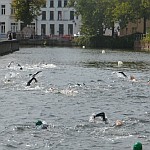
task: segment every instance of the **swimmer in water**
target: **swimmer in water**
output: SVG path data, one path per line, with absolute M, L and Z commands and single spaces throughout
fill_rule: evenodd
M 106 117 L 104 112 L 103 112 L 96 114 L 92 114 L 92 115 L 89 120 L 91 122 L 95 122 L 97 117 L 98 119 L 100 117 L 105 124 L 109 123 L 108 122 L 108 121 L 107 117 Z
M 108 124 L 108 120 L 104 112 L 100 112 L 102 113 L 94 114 L 92 115 L 92 119 L 91 117 L 89 121 L 92 122 L 94 122 L 96 118 L 99 117 L 103 118 L 102 119 L 102 122 L 103 120 L 105 124 Z M 112 126 L 122 126 L 123 125 L 123 121 L 119 120 L 116 120 L 114 125 Z M 94 121 L 90 121 L 93 119 Z
M 20 70 L 24 70 L 23 69 L 21 65 L 17 63 L 17 66 L 20 67 Z M 13 62 L 14 64 L 14 61 L 11 61 L 8 66 L 9 68 Z
M 104 112 L 100 112 L 102 113 L 99 113 L 95 115 L 94 114 L 94 119 L 97 117 L 102 117 L 102 118 L 105 123 L 108 119 L 106 117 Z
M 40 129 L 47 129 L 48 127 L 48 126 L 47 122 L 39 120 L 36 122 L 36 127 Z
M 133 82 L 137 82 L 137 78 L 136 80 L 135 76 L 131 75 L 128 77 L 124 72 L 120 71 L 118 72 L 117 73 L 118 77 L 124 78 L 128 78 L 129 80 Z M 113 73 L 115 73 L 114 71 Z
M 34 77 L 41 72 L 43 71 L 39 71 L 37 72 L 34 74 L 33 74 L 31 79 L 27 82 L 27 86 L 31 86 L 30 85 L 33 80 L 36 82 L 38 82 L 36 78 Z
M 8 66 L 9 68 L 13 62 L 14 64 L 14 61 L 11 61 Z
M 137 82 L 137 79 L 132 75 L 131 74 L 130 79 L 131 81 L 136 82 Z
M 123 77 L 127 78 L 127 76 L 124 72 L 120 71 L 118 73 L 123 75 Z
M 20 70 L 23 70 L 22 66 L 20 64 L 16 64 L 20 67 Z

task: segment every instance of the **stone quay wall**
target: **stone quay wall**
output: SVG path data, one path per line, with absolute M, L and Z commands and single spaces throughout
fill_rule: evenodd
M 15 51 L 19 50 L 19 44 L 18 40 L 7 40 L 5 41 L 0 41 L 0 55 L 3 55 L 14 52 Z

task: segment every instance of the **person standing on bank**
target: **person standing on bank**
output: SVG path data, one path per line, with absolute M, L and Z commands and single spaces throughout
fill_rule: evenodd
M 10 32 L 8 35 L 8 40 L 12 40 L 12 34 Z

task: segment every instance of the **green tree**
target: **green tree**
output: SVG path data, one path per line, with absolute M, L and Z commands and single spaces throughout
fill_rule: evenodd
M 81 31 L 85 34 L 92 35 L 96 35 L 97 33 L 102 36 L 104 28 L 112 28 L 113 31 L 113 26 L 115 22 L 119 22 L 121 28 L 122 28 L 126 27 L 129 22 L 133 22 L 133 23 L 139 19 L 143 19 L 144 26 L 143 33 L 146 33 L 146 20 L 150 19 L 150 0 L 85 0 L 69 0 L 69 6 L 75 7 L 76 11 L 77 9 L 77 14 L 82 16 L 82 24 Z
M 40 15 L 40 10 L 43 5 L 46 4 L 46 0 L 13 0 L 12 5 L 12 6 L 15 10 L 15 17 L 17 21 L 19 20 L 23 22 L 24 24 L 24 26 L 26 26 L 30 24 L 31 24 L 31 23 L 35 18 L 36 20 L 36 17 Z
M 150 0 L 115 0 L 116 2 L 114 9 L 112 11 L 113 16 L 114 20 L 118 20 L 120 24 L 121 28 L 127 27 L 126 26 L 129 22 L 133 22 L 133 23 L 139 19 L 143 19 L 144 26 L 143 33 L 146 33 L 146 22 L 149 18 L 150 20 Z
M 77 0 L 70 0 L 69 2 L 69 6 L 74 7 L 75 7 L 77 15 L 81 15 L 82 17 L 82 21 L 81 32 L 85 35 L 95 36 L 98 35 L 98 36 L 103 35 L 104 23 L 105 13 L 104 13 L 106 9 L 108 6 L 108 2 L 109 0 Z
M 137 16 L 137 19 L 143 19 L 143 24 L 144 28 L 143 29 L 143 33 L 146 34 L 146 22 L 149 18 L 150 20 L 150 0 L 133 0 L 135 1 L 131 1 L 132 7 L 134 12 Z

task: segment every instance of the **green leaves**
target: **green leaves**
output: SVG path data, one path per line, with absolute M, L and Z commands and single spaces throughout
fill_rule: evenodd
M 111 28 L 113 29 L 114 22 L 118 22 L 120 23 L 120 27 L 122 28 L 126 27 L 129 22 L 134 22 L 138 19 L 144 18 L 144 20 L 149 19 L 150 17 L 150 0 L 85 0 L 69 0 L 69 1 L 72 7 L 73 5 L 77 11 L 77 13 L 81 15 L 82 17 L 82 23 L 81 32 L 86 35 L 90 35 L 93 36 L 99 34 L 99 35 L 103 35 L 103 29 L 106 28 Z
M 40 16 L 40 9 L 46 2 L 46 0 L 13 0 L 12 5 L 13 8 L 14 6 L 15 10 L 15 17 L 17 21 L 19 20 L 23 22 L 25 25 L 26 27 L 29 23 L 30 25 L 34 18 L 35 19 L 39 14 Z

